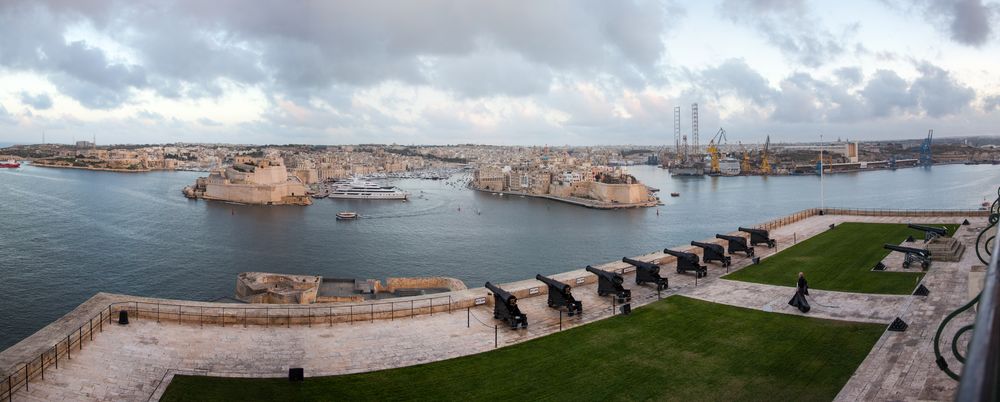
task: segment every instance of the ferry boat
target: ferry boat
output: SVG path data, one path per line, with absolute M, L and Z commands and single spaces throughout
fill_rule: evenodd
M 14 160 L 9 160 L 4 162 L 0 162 L 0 168 L 19 168 L 20 166 L 21 165 Z
M 339 182 L 335 184 L 333 189 L 329 194 L 328 198 L 351 199 L 375 199 L 398 200 L 405 200 L 409 194 L 396 187 L 388 186 L 383 186 L 367 181 L 353 180 L 346 183 Z
M 354 220 L 358 218 L 359 217 L 357 213 L 348 211 L 344 211 L 336 214 L 336 219 L 339 220 Z

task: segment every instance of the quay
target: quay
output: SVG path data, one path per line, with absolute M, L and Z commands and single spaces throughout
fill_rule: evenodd
M 509 331 L 492 319 L 492 298 L 484 287 L 431 295 L 399 298 L 386 303 L 337 303 L 326 306 L 274 305 L 267 306 L 175 300 L 100 293 L 50 325 L 0 353 L 0 398 L 20 401 L 65 400 L 159 400 L 175 375 L 269 378 L 285 377 L 290 367 L 303 367 L 307 377 L 356 373 L 410 366 L 475 354 L 537 338 L 609 318 L 620 313 L 612 298 L 596 296 L 596 276 L 581 269 L 546 276 L 574 287 L 574 295 L 585 304 L 585 313 L 569 319 L 546 305 L 547 286 L 533 278 L 499 285 L 520 299 L 518 305 L 532 320 L 527 330 Z M 919 283 L 931 289 L 931 297 L 810 290 L 816 303 L 807 316 L 842 321 L 888 324 L 899 317 L 909 325 L 908 332 L 885 331 L 838 396 L 837 400 L 881 400 L 950 399 L 958 385 L 937 368 L 930 342 L 941 319 L 969 300 L 971 268 L 979 263 L 973 251 L 978 232 L 987 226 L 988 211 L 920 211 L 808 209 L 754 226 L 769 230 L 778 247 L 758 247 L 756 256 L 765 260 L 799 243 L 847 222 L 896 223 L 955 224 L 967 219 L 971 224 L 959 226 L 953 237 L 971 247 L 958 262 L 936 261 Z M 633 285 L 635 269 L 619 259 L 595 267 L 622 274 L 632 291 L 631 307 L 641 307 L 666 297 L 681 296 L 778 314 L 805 315 L 785 302 L 794 291 L 792 277 L 787 286 L 750 283 L 721 278 L 755 264 L 752 258 L 735 254 L 728 270 L 712 264 L 706 277 L 669 273 L 670 287 L 660 292 L 653 287 Z M 667 266 L 677 258 L 656 251 L 632 258 Z M 958 316 L 958 324 L 947 330 L 943 339 L 951 339 L 957 328 L 972 321 L 971 312 Z M 686 245 L 671 248 L 701 255 L 701 248 Z M 117 325 L 120 312 L 128 313 L 129 325 Z M 723 244 L 715 238 L 703 242 Z
M 594 209 L 624 209 L 635 208 L 654 207 L 660 204 L 659 200 L 652 200 L 636 203 L 628 203 L 606 202 L 575 197 L 565 197 L 548 194 L 534 194 L 523 192 L 507 190 L 503 191 L 494 191 L 476 188 L 473 186 L 469 186 L 470 189 L 481 192 L 506 196 L 521 196 L 538 198 L 551 200 Z

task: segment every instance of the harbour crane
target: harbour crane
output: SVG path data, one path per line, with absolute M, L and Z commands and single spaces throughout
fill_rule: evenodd
M 768 134 L 761 156 L 760 170 L 760 174 L 767 175 L 771 173 L 771 166 L 769 162 L 769 146 L 770 138 Z
M 744 145 L 740 141 L 739 147 L 742 154 L 741 167 L 740 165 L 742 174 L 746 175 L 751 174 L 751 161 L 749 152 Z
M 708 147 L 706 149 L 711 158 L 710 166 L 711 168 L 710 173 L 715 174 L 720 173 L 720 166 L 719 162 L 721 158 L 721 154 L 719 148 L 723 141 L 727 141 L 726 132 L 721 126 L 719 130 L 710 141 Z
M 921 166 L 930 166 L 933 164 L 931 146 L 933 134 L 933 129 L 930 129 L 927 136 L 921 144 L 920 149 L 919 162 Z

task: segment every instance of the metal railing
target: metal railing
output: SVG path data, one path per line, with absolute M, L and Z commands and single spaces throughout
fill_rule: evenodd
M 1000 242 L 995 241 L 996 233 L 990 231 L 995 228 L 1000 220 L 1000 189 L 998 189 L 998 196 L 990 208 L 989 225 L 981 231 L 977 239 L 976 250 L 978 258 L 984 263 L 988 260 L 982 255 L 981 250 L 990 258 L 983 288 L 978 297 L 962 308 L 965 309 L 978 300 L 978 310 L 974 324 L 961 328 L 952 343 L 952 352 L 959 361 L 964 363 L 960 379 L 956 401 L 993 401 L 1000 400 L 1000 391 L 997 386 L 1000 381 L 1000 315 L 1000 265 Z M 962 356 L 958 351 L 957 344 L 959 334 L 971 329 L 972 335 L 969 341 L 966 356 Z M 947 374 L 952 375 L 946 364 L 942 368 Z M 937 353 L 937 339 L 935 339 L 935 350 Z M 947 323 L 947 319 L 941 324 L 942 328 Z M 939 362 L 944 360 L 939 354 Z
M 104 320 L 107 311 L 103 309 L 75 330 L 70 332 L 58 341 L 50 348 L 44 351 L 32 360 L 22 363 L 20 368 L 16 368 L 13 373 L 9 373 L 0 385 L 0 400 L 12 401 L 13 393 L 22 388 L 29 391 L 31 381 L 37 378 L 44 380 L 46 369 L 50 367 L 58 368 L 60 360 L 72 360 L 73 349 L 82 350 L 85 342 L 93 341 L 95 331 L 103 332 Z
M 822 213 L 828 215 L 880 216 L 891 217 L 964 217 L 988 216 L 990 211 L 984 210 L 948 209 L 901 209 L 869 208 L 844 208 L 835 207 L 831 208 L 810 208 L 754 226 L 761 229 L 770 230 L 802 220 Z
M 434 313 L 450 313 L 454 309 L 451 295 L 419 299 L 351 305 L 284 307 L 256 306 L 208 306 L 136 301 L 128 301 L 111 303 L 79 327 L 56 342 L 53 346 L 0 379 L 0 401 L 11 401 L 14 393 L 21 389 L 30 390 L 31 381 L 38 379 L 44 380 L 45 370 L 58 369 L 60 359 L 71 360 L 74 349 L 82 350 L 85 342 L 93 341 L 95 331 L 103 332 L 105 325 L 114 324 L 114 319 L 121 311 L 127 311 L 130 320 L 176 321 L 182 323 L 196 323 L 200 325 L 218 325 L 224 327 L 228 325 L 256 326 L 326 325 L 331 326 L 336 323 L 372 322 L 377 319 L 394 319 Z

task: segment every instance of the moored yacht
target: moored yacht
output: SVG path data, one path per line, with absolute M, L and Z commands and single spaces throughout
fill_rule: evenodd
M 353 199 L 377 199 L 400 200 L 405 200 L 409 194 L 396 187 L 390 186 L 381 186 L 375 183 L 367 181 L 362 181 L 356 179 L 346 183 L 342 182 L 335 183 L 333 188 L 329 194 L 328 198 Z

